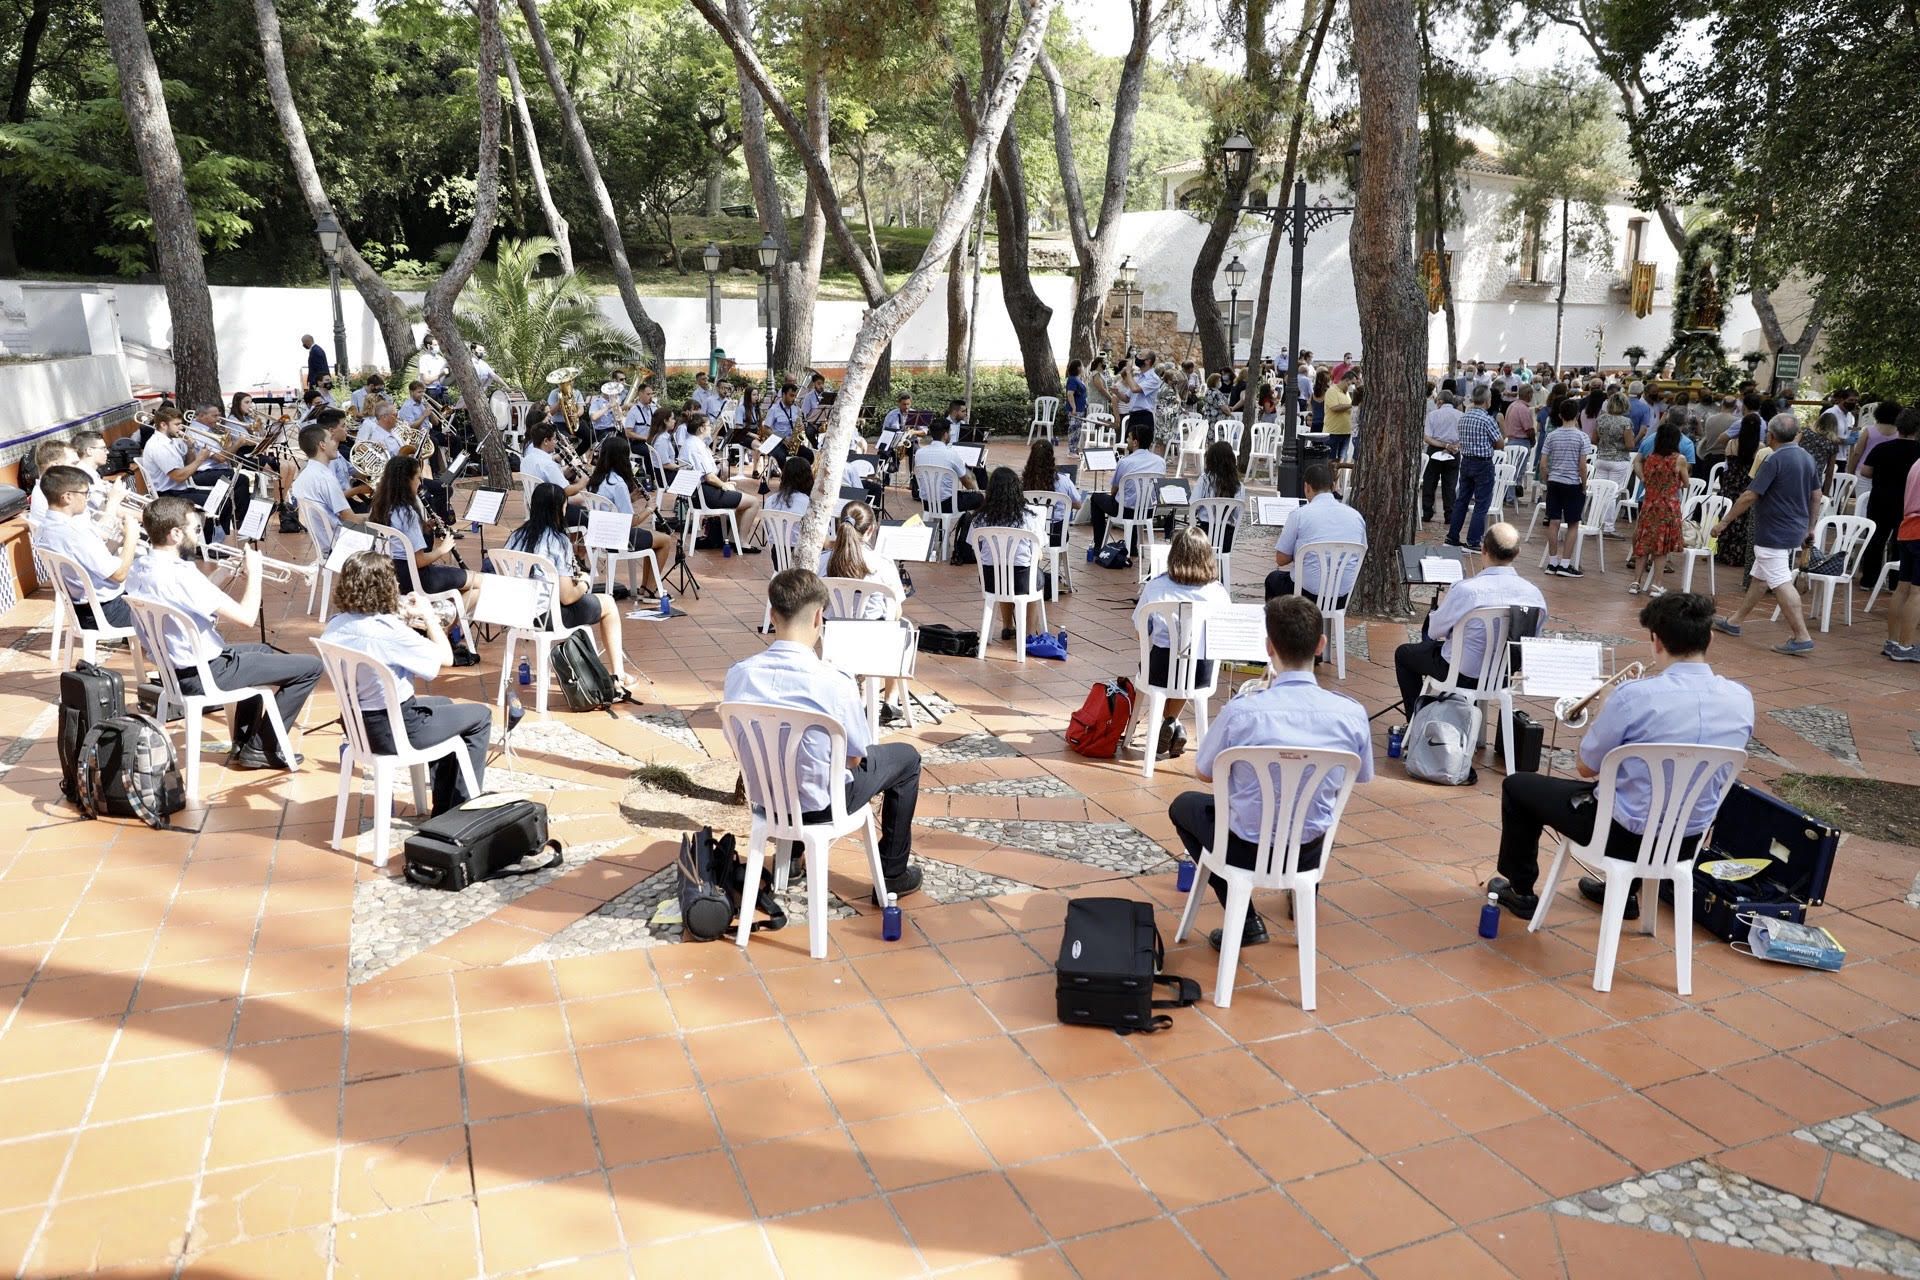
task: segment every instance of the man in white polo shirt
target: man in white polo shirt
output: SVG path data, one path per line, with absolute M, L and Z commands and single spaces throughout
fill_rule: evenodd
M 1291 512 L 1275 543 L 1275 568 L 1265 579 L 1265 599 L 1295 594 L 1294 570 L 1301 550 L 1316 543 L 1348 542 L 1368 545 L 1365 517 L 1334 494 L 1333 468 L 1326 462 L 1314 462 L 1305 469 L 1302 479 L 1307 501 Z M 1315 554 L 1298 564 L 1302 592 L 1317 595 L 1322 586 L 1323 558 Z M 1349 564 L 1339 585 L 1339 607 L 1343 607 L 1356 579 L 1360 562 Z
M 298 438 L 299 447 L 308 460 L 292 485 L 291 494 L 294 499 L 311 501 L 327 514 L 331 522 L 324 532 L 329 546 L 343 523 L 362 527 L 366 517 L 353 511 L 333 465 L 338 449 L 333 428 L 314 423 L 301 429 Z

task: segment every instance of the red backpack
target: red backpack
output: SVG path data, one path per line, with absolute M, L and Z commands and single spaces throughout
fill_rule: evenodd
M 1077 754 L 1098 759 L 1113 759 L 1129 723 L 1135 690 L 1130 681 L 1122 677 L 1093 685 L 1081 707 L 1071 715 L 1065 736 L 1066 745 Z

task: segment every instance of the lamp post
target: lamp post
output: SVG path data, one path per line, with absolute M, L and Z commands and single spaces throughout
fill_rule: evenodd
M 1307 204 L 1305 180 L 1296 179 L 1290 205 L 1236 206 L 1234 212 L 1255 214 L 1278 220 L 1291 245 L 1291 291 L 1287 350 L 1291 366 L 1298 362 L 1305 245 L 1310 234 L 1355 211 L 1353 206 L 1331 204 L 1323 197 L 1311 206 Z M 1299 411 L 1298 380 L 1291 367 L 1280 371 L 1284 417 L 1280 487 L 1282 493 L 1300 497 L 1297 439 Z M 1222 160 L 1229 187 L 1237 174 L 1243 188 L 1254 161 L 1254 146 L 1244 134 L 1234 134 L 1222 146 Z M 1349 188 L 1357 190 L 1361 147 L 1356 141 L 1345 152 Z
M 1229 341 L 1229 362 L 1230 366 L 1237 358 L 1237 294 L 1246 277 L 1246 268 L 1236 254 L 1225 269 L 1225 273 L 1230 290 Z
M 763 238 L 756 250 L 758 262 L 763 275 L 758 295 L 766 344 L 768 399 L 773 398 L 775 383 L 773 322 L 778 299 L 773 273 L 779 259 L 779 247 L 769 232 Z
M 720 298 L 717 280 L 722 255 L 716 244 L 710 242 L 702 252 L 702 264 L 708 279 L 707 306 L 710 333 L 708 367 L 709 379 L 717 378 L 718 371 L 716 367 L 717 327 L 720 314 Z
M 348 371 L 348 348 L 341 293 L 338 254 L 344 238 L 330 209 L 322 211 L 316 222 L 316 231 L 329 266 L 329 277 L 334 326 L 334 360 L 336 372 L 344 382 Z
M 1131 339 L 1131 316 L 1135 282 L 1137 278 L 1137 268 L 1132 264 L 1130 256 L 1122 261 L 1116 272 L 1116 278 L 1121 289 L 1123 302 L 1124 340 L 1125 353 L 1130 358 L 1133 353 L 1133 345 Z

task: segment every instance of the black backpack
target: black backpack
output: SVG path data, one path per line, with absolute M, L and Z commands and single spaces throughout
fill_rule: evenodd
M 964 566 L 977 564 L 977 555 L 968 539 L 973 527 L 973 512 L 967 512 L 956 522 L 952 536 L 952 542 L 949 563 L 954 566 Z
M 86 816 L 138 817 L 155 829 L 168 829 L 168 816 L 186 807 L 183 781 L 171 739 L 158 720 L 137 712 L 108 718 L 90 728 L 83 739 L 75 769 L 76 803 Z
M 1153 1013 L 1155 1009 L 1187 1007 L 1197 1002 L 1202 990 L 1194 979 L 1158 973 L 1165 955 L 1151 904 L 1124 898 L 1078 898 L 1068 903 L 1056 973 L 1057 1016 L 1062 1023 L 1106 1027 L 1120 1034 L 1149 1033 L 1171 1027 L 1171 1015 Z M 1176 993 L 1173 999 L 1154 1000 L 1155 988 L 1164 984 Z
M 585 631 L 575 630 L 553 649 L 552 668 L 571 711 L 608 710 L 624 697 Z
M 971 657 L 978 654 L 981 634 L 976 630 L 955 628 L 948 625 L 935 623 L 919 627 L 916 644 L 919 651 L 938 655 Z
M 736 853 L 736 838 L 730 833 L 716 839 L 710 826 L 682 836 L 678 862 L 678 889 L 684 937 L 688 940 L 709 941 L 725 938 L 738 918 L 745 889 L 746 861 Z M 784 929 L 789 918 L 771 889 L 772 866 L 765 866 L 754 909 L 768 918 L 752 923 L 752 932 Z
M 58 754 L 61 767 L 61 791 L 68 799 L 78 801 L 77 770 L 83 744 L 90 730 L 104 721 L 125 715 L 123 677 L 116 671 L 83 661 L 72 670 L 61 674 L 58 737 Z

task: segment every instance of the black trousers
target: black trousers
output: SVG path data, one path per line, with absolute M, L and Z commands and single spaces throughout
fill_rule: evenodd
M 401 705 L 402 722 L 409 742 L 414 748 L 435 745 L 457 736 L 462 739 L 477 784 L 484 788 L 484 771 L 493 720 L 488 707 L 431 695 L 417 695 Z M 432 814 L 438 815 L 469 798 L 455 758 L 447 755 L 430 765 L 432 784 Z M 376 752 L 389 755 L 396 750 L 387 710 L 366 710 L 363 715 L 370 743 Z
M 123 594 L 101 602 L 99 615 L 104 615 L 104 621 L 95 612 L 91 605 L 83 601 L 75 601 L 75 611 L 82 624 L 96 630 L 111 627 L 124 628 L 132 625 L 131 608 L 126 598 Z
M 1396 647 L 1394 662 L 1403 710 L 1411 717 L 1425 676 L 1444 681 L 1450 664 L 1442 654 L 1442 641 L 1425 638 Z M 1463 670 L 1459 683 L 1464 688 L 1477 688 L 1477 676 L 1469 676 Z
M 290 735 L 295 722 L 323 672 L 319 658 L 279 652 L 266 645 L 247 643 L 230 645 L 205 665 L 220 689 L 259 685 L 271 689 L 282 720 Z M 279 746 L 271 739 L 271 726 L 257 697 L 237 703 L 231 711 L 234 747 L 265 752 L 279 762 Z M 202 692 L 197 670 L 187 667 L 176 671 L 181 691 L 188 695 Z
M 1111 493 L 1097 493 L 1088 498 L 1092 513 L 1093 535 L 1093 544 L 1097 547 L 1104 544 L 1107 521 L 1115 517 L 1123 515 L 1118 498 Z M 1133 519 L 1135 514 L 1131 509 L 1127 509 L 1123 518 Z M 1130 547 L 1128 552 L 1133 553 L 1134 548 Z
M 907 868 L 911 849 L 911 830 L 920 785 L 921 757 L 915 748 L 905 743 L 889 743 L 872 745 L 858 767 L 854 769 L 846 791 L 846 809 L 850 814 L 870 803 L 875 796 L 883 797 L 879 841 L 883 872 L 889 880 L 898 878 Z M 806 823 L 825 822 L 832 816 L 829 808 L 803 814 Z M 884 886 L 876 886 L 876 891 L 884 895 Z
M 1190 859 L 1197 859 L 1200 853 L 1214 838 L 1217 814 L 1214 797 L 1210 792 L 1191 791 L 1182 793 L 1174 799 L 1169 808 L 1169 816 Z M 1252 869 L 1257 851 L 1254 844 L 1230 832 L 1226 854 L 1228 865 Z M 1300 870 L 1312 870 L 1319 866 L 1323 850 L 1324 836 L 1302 844 L 1299 865 Z M 1227 892 L 1226 880 L 1215 874 L 1209 874 L 1209 883 L 1218 900 L 1224 905 Z
M 1533 894 L 1539 877 L 1538 843 L 1543 830 L 1548 827 L 1578 843 L 1592 837 L 1596 820 L 1596 782 L 1554 778 L 1535 773 L 1518 773 L 1508 776 L 1502 784 L 1502 828 L 1498 870 L 1520 894 Z M 1637 857 L 1642 837 L 1613 820 L 1606 845 L 1605 856 L 1631 861 Z M 1683 838 L 1682 859 L 1690 861 L 1698 847 L 1698 834 Z
M 1434 519 L 1437 488 L 1443 515 L 1450 520 L 1453 508 L 1458 480 L 1459 460 L 1455 457 L 1443 462 L 1429 461 L 1421 485 L 1420 501 L 1423 521 Z
M 1264 598 L 1269 601 L 1284 596 L 1294 595 L 1295 591 L 1295 582 L 1289 569 L 1275 569 L 1268 574 L 1265 580 Z M 1337 607 L 1344 609 L 1350 596 L 1341 596 L 1337 602 Z

